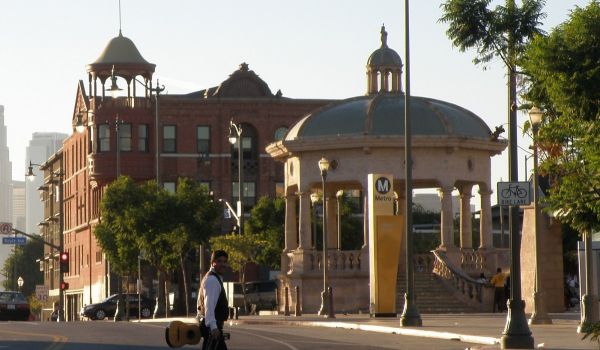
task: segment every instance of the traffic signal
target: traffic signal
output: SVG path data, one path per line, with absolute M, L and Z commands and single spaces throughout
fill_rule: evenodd
M 69 271 L 69 253 L 67 252 L 61 252 L 59 256 L 60 266 L 60 272 L 63 273 L 68 273 Z
M 61 282 L 60 288 L 61 290 L 65 290 L 69 289 L 69 283 L 65 282 Z

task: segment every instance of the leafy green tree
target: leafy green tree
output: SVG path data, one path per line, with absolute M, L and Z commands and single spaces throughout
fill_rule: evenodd
M 159 270 L 159 281 L 165 281 L 168 272 L 180 268 L 183 275 L 186 310 L 189 310 L 187 274 L 185 268 L 184 258 L 190 250 L 207 241 L 209 236 L 215 231 L 219 215 L 219 206 L 213 202 L 207 190 L 191 180 L 180 178 L 176 193 L 172 194 L 166 190 L 157 186 L 153 181 L 138 183 L 127 177 L 121 177 L 107 187 L 101 203 L 101 223 L 95 227 L 95 234 L 100 244 L 118 270 L 125 273 L 133 270 L 139 254 L 143 251 L 145 259 Z M 165 300 L 162 287 L 159 291 L 159 301 Z
M 544 121 L 539 131 L 538 144 L 542 152 L 541 170 L 550 177 L 552 185 L 549 196 L 544 200 L 548 205 L 548 210 L 560 217 L 561 221 L 568 224 L 580 233 L 600 229 L 600 88 L 600 4 L 593 0 L 586 8 L 576 7 L 571 13 L 568 20 L 554 29 L 546 36 L 538 36 L 531 43 L 524 55 L 522 65 L 529 79 L 525 98 L 532 103 L 545 109 Z
M 136 183 L 129 177 L 122 176 L 107 187 L 100 205 L 101 220 L 94 230 L 95 237 L 105 253 L 111 262 L 111 268 L 120 273 L 127 274 L 135 268 L 140 251 L 136 241 L 136 230 L 131 226 L 135 216 L 136 208 L 141 207 L 143 202 L 143 197 Z
M 255 262 L 261 264 L 267 265 L 274 269 L 278 269 L 280 265 L 280 257 L 284 246 L 285 202 L 284 198 L 279 197 L 277 198 L 261 197 L 251 211 L 249 219 L 245 221 L 244 230 L 244 235 L 256 235 L 257 241 L 263 241 L 267 244 L 259 253 Z
M 16 252 L 12 253 L 5 261 L 2 274 L 6 276 L 6 280 L 2 281 L 2 287 L 6 290 L 15 290 L 18 288 L 16 283 L 17 277 L 22 277 L 24 281 L 23 287 L 21 289 L 24 295 L 28 296 L 34 294 L 36 284 L 43 284 L 43 274 L 40 270 L 36 259 L 43 257 L 43 242 L 33 239 L 29 239 L 26 245 L 17 247 Z M 16 276 L 15 273 L 15 265 L 16 267 Z
M 448 0 L 441 5 L 444 15 L 440 18 L 441 22 L 448 23 L 449 27 L 446 33 L 454 45 L 462 52 L 476 48 L 477 54 L 473 61 L 477 65 L 482 65 L 485 69 L 487 64 L 495 58 L 499 58 L 507 68 L 509 92 L 508 97 L 508 118 L 511 123 L 509 133 L 509 138 L 516 137 L 516 129 L 517 97 L 516 89 L 517 83 L 517 64 L 522 55 L 527 44 L 534 36 L 543 33 L 539 28 L 540 22 L 545 16 L 541 11 L 545 1 L 541 0 L 523 0 L 521 7 L 516 6 L 515 0 L 506 0 L 505 5 L 498 5 L 493 10 L 489 8 L 491 0 Z M 516 152 L 516 142 L 511 142 L 511 152 Z
M 209 237 L 218 232 L 220 221 L 221 206 L 214 201 L 207 188 L 189 179 L 184 178 L 180 178 L 178 184 L 175 195 L 175 220 L 178 224 L 176 228 L 171 234 L 169 239 L 175 252 L 178 253 L 178 260 L 182 275 L 182 279 L 184 283 L 184 289 L 186 305 L 186 310 L 190 310 L 189 303 L 189 275 L 186 271 L 185 257 L 191 250 L 196 249 L 199 245 L 208 243 Z
M 263 239 L 260 234 L 250 234 L 246 232 L 242 235 L 233 233 L 221 236 L 215 236 L 210 239 L 210 245 L 215 250 L 225 250 L 228 254 L 228 263 L 233 270 L 240 273 L 242 285 L 245 283 L 245 272 L 246 266 L 250 263 L 258 263 L 263 250 L 267 248 L 270 243 Z

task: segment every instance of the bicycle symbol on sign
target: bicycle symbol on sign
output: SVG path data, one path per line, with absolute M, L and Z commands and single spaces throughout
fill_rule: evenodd
M 503 189 L 501 193 L 502 197 L 507 198 L 514 196 L 518 197 L 519 198 L 524 198 L 528 196 L 528 191 L 517 184 L 513 185 L 514 184 L 510 184 L 507 188 Z

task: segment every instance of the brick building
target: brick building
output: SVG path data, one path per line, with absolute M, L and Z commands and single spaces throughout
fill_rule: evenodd
M 281 139 L 287 131 L 301 116 L 330 102 L 330 100 L 298 99 L 283 97 L 279 91 L 273 94 L 267 84 L 244 63 L 218 86 L 187 94 L 161 94 L 157 100 L 152 81 L 155 66 L 144 59 L 132 41 L 120 34 L 108 43 L 98 60 L 87 66 L 88 82 L 78 82 L 72 118 L 72 133 L 64 142 L 61 156 L 64 175 L 64 249 L 70 253 L 70 272 L 64 276 L 69 285 L 65 302 L 67 319 L 76 319 L 82 306 L 102 299 L 115 291 L 110 281 L 110 265 L 93 235 L 93 228 L 99 219 L 99 206 L 104 188 L 120 174 L 142 181 L 156 179 L 168 189 L 174 189 L 178 177 L 187 177 L 206 184 L 218 197 L 233 203 L 237 201 L 238 149 L 228 142 L 230 119 L 242 127 L 242 140 L 245 207 L 250 207 L 260 196 L 273 196 L 283 191 L 283 167 L 266 154 L 265 147 L 277 139 Z M 117 83 L 122 89 L 118 96 L 109 96 L 109 88 Z M 117 150 L 117 137 L 121 146 Z

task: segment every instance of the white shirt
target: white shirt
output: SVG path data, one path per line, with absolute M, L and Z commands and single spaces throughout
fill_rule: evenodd
M 204 305 L 205 313 L 204 317 L 206 326 L 207 326 L 212 330 L 217 328 L 217 322 L 215 316 L 215 310 L 221 291 L 221 286 L 219 280 L 222 282 L 221 276 L 217 277 L 214 275 L 208 275 L 204 283 Z M 211 271 L 218 275 L 212 267 L 210 270 Z

